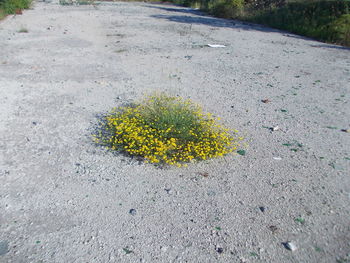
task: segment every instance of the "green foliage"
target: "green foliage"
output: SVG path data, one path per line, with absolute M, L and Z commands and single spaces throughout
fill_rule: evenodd
M 254 14 L 246 18 L 248 20 L 295 33 L 322 40 L 350 46 L 349 38 L 350 24 L 349 12 L 350 6 L 350 1 L 318 1 L 316 2 L 299 2 L 289 3 L 282 7 Z
M 284 6 L 286 4 L 286 0 L 245 0 L 244 3 L 245 3 L 245 7 L 252 10 L 264 10 L 268 9 L 277 8 Z
M 26 9 L 30 7 L 32 0 L 0 0 L 0 13 L 6 14 L 13 14 L 19 9 Z M 1 14 L 0 15 L 1 17 Z
M 244 4 L 244 0 L 221 0 L 217 1 L 211 1 L 209 4 L 209 12 L 214 15 L 218 17 L 229 18 L 236 18 L 240 16 L 243 10 Z
M 329 24 L 329 28 L 328 29 L 330 33 L 329 34 L 331 40 L 335 41 L 335 42 L 346 46 L 350 46 L 350 14 L 344 14 Z
M 188 6 L 194 6 L 199 4 L 201 9 L 213 15 L 218 17 L 239 19 L 262 24 L 294 33 L 310 37 L 328 42 L 350 46 L 350 0 L 309 0 L 305 1 L 301 0 L 169 0 L 177 4 L 182 4 Z

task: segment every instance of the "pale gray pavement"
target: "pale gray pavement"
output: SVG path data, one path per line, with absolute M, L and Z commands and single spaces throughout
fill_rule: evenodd
M 0 262 L 268 262 L 350 262 L 350 178 L 350 134 L 340 130 L 350 128 L 349 88 L 350 78 L 350 49 L 314 41 L 276 30 L 208 17 L 186 8 L 139 3 L 104 3 L 97 6 L 61 6 L 56 3 L 39 2 L 21 16 L 11 16 L 0 22 Z M 238 129 L 247 138 L 246 156 L 235 155 L 182 168 L 160 169 L 108 151 L 92 143 L 91 134 L 100 116 L 114 107 L 123 105 L 153 91 L 163 91 L 191 99 L 203 105 L 206 110 L 220 116 L 228 127 Z M 293 241 L 298 250 L 290 252 L 281 244 L 287 241 Z M 208 48 L 206 44 L 224 44 L 227 48 Z M 272 132 L 268 127 L 280 126 L 280 130 Z M 17 33 L 22 28 L 28 29 L 28 33 Z M 271 103 L 262 103 L 261 99 L 270 99 Z

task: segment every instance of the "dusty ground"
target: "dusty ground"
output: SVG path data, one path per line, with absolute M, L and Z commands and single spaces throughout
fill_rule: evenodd
M 0 24 L 0 262 L 287 262 L 350 262 L 350 242 L 350 134 L 340 130 L 350 128 L 349 88 L 350 74 L 350 53 L 347 49 L 310 40 L 275 30 L 207 17 L 188 9 L 142 3 L 106 3 L 95 6 L 61 6 L 54 2 L 38 2 L 21 16 L 10 16 Z M 90 135 L 100 116 L 112 108 L 134 100 L 151 91 L 161 91 L 190 98 L 204 105 L 206 110 L 221 116 L 227 126 L 239 129 L 245 136 L 249 145 L 245 156 L 235 155 L 182 168 L 161 169 L 115 154 L 93 144 Z M 290 252 L 281 243 L 292 241 L 298 249 Z M 209 48 L 205 44 L 224 44 L 227 48 Z M 267 128 L 280 126 L 277 132 Z M 262 103 L 261 99 L 270 99 L 270 103 Z M 22 29 L 27 29 L 29 33 L 18 33 Z

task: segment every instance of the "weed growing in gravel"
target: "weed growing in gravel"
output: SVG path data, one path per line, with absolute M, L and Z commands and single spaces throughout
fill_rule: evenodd
M 236 150 L 239 142 L 243 138 L 237 137 L 237 131 L 231 131 L 217 123 L 218 118 L 213 117 L 210 113 L 204 113 L 201 107 L 188 100 L 184 100 L 180 98 L 163 95 L 152 95 L 143 100 L 141 103 L 131 106 L 113 110 L 106 118 L 104 125 L 103 132 L 95 136 L 97 143 L 103 143 L 113 150 L 123 151 L 131 155 L 144 157 L 147 162 L 181 166 L 188 162 L 222 156 Z
M 29 32 L 28 29 L 27 29 L 23 27 L 22 28 L 21 27 L 19 31 L 18 29 L 18 33 L 28 33 Z

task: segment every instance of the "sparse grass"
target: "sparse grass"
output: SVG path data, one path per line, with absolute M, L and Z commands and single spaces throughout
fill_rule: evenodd
M 209 158 L 218 157 L 222 156 L 236 150 L 239 142 L 242 139 L 236 135 L 237 131 L 230 131 L 216 122 L 219 120 L 208 113 L 203 113 L 202 108 L 188 100 L 184 100 L 180 98 L 163 95 L 151 95 L 139 103 L 132 106 L 116 109 L 107 116 L 101 132 L 96 137 L 97 142 L 108 146 L 110 149 L 125 152 L 131 155 L 143 157 L 147 162 L 181 166 L 186 163 L 196 160 L 205 160 Z
M 29 32 L 28 29 L 22 27 L 19 31 L 18 29 L 18 33 L 28 33 Z

